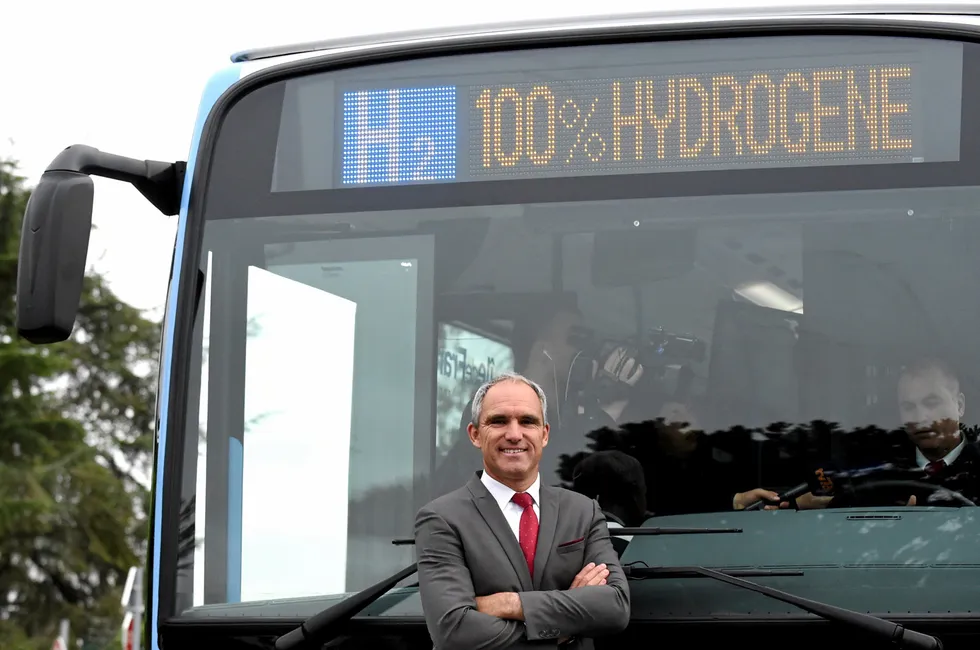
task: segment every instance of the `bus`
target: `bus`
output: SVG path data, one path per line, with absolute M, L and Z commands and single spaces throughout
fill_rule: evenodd
M 551 431 L 541 481 L 586 493 L 602 506 L 632 587 L 631 621 L 623 633 L 593 640 L 598 647 L 644 648 L 665 643 L 745 643 L 757 648 L 966 647 L 980 638 L 980 492 L 975 421 L 980 417 L 980 136 L 967 117 L 980 114 L 980 4 L 777 6 L 561 20 L 311 43 L 241 52 L 205 86 L 187 162 L 136 160 L 78 144 L 59 152 L 41 178 L 27 208 L 20 251 L 17 304 L 19 333 L 37 345 L 69 338 L 77 311 L 93 208 L 93 175 L 128 182 L 178 224 L 162 337 L 143 648 L 431 648 L 414 576 L 413 524 L 418 508 L 471 479 L 482 459 L 465 434 L 475 388 L 503 371 L 521 372 L 546 390 Z

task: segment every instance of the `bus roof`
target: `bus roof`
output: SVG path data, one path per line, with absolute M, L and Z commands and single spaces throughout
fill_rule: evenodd
M 359 36 L 245 50 L 232 55 L 231 60 L 235 63 L 267 59 L 290 55 L 418 41 L 445 40 L 496 35 L 554 31 L 600 29 L 618 26 L 637 27 L 673 24 L 804 16 L 903 15 L 945 15 L 980 16 L 980 2 L 973 0 L 948 0 L 942 3 L 930 3 L 918 1 L 900 2 L 867 2 L 860 4 L 833 1 L 816 4 L 791 3 L 785 0 L 781 3 L 755 3 L 733 7 L 729 4 L 707 5 L 694 9 L 583 17 L 557 17 L 553 19 L 450 27 Z

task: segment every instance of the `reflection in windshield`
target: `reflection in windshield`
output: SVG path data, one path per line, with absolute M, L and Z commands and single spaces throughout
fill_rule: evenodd
M 620 201 L 302 216 L 304 241 L 281 242 L 295 236 L 294 217 L 270 217 L 256 230 L 248 219 L 208 221 L 206 247 L 214 255 L 207 368 L 196 391 L 207 398 L 189 420 L 207 424 L 200 455 L 187 446 L 183 487 L 181 605 L 218 604 L 358 591 L 412 563 L 414 550 L 390 542 L 411 535 L 415 512 L 430 499 L 463 486 L 481 464 L 481 455 L 465 435 L 473 393 L 483 380 L 506 369 L 520 372 L 544 387 L 552 430 L 541 464 L 543 482 L 576 490 L 598 500 L 611 526 L 742 528 L 739 536 L 633 537 L 623 561 L 722 568 L 799 570 L 802 576 L 774 578 L 774 588 L 868 613 L 922 608 L 919 590 L 935 588 L 929 571 L 980 564 L 976 427 L 979 304 L 970 299 L 979 275 L 980 222 L 973 213 L 974 196 L 916 192 L 916 215 L 894 208 L 911 199 L 885 193 L 774 194 L 733 199 Z M 659 580 L 657 589 L 676 589 L 694 616 L 735 611 L 770 612 L 773 604 L 704 580 Z M 254 308 L 279 319 L 255 333 L 245 325 Z M 334 559 L 301 576 L 303 567 L 327 547 Z M 358 223 L 357 237 L 335 237 L 337 223 Z M 968 606 L 952 590 L 942 605 L 954 613 Z M 300 535 L 288 512 L 314 518 Z M 392 610 L 414 616 L 417 602 L 409 597 Z M 256 426 L 249 421 L 269 408 L 276 412 Z M 241 456 L 230 454 L 231 438 L 241 441 Z M 346 375 L 344 392 L 330 387 Z

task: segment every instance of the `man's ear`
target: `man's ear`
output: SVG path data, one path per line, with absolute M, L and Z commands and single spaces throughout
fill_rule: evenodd
M 958 410 L 959 416 L 961 420 L 964 415 L 965 411 L 965 395 L 961 392 L 957 395 Z
M 547 446 L 549 440 L 550 428 L 550 424 L 545 423 L 543 427 L 542 448 Z
M 469 438 L 471 442 L 475 447 L 480 448 L 479 431 L 476 425 L 472 422 L 467 425 L 467 433 Z

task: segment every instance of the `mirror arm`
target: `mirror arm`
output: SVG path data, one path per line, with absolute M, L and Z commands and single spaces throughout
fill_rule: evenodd
M 44 172 L 27 202 L 21 236 L 17 267 L 16 327 L 19 334 L 32 343 L 43 344 L 65 341 L 72 334 L 83 290 L 88 248 L 91 233 L 94 190 L 93 175 L 130 183 L 153 205 L 166 216 L 179 214 L 186 171 L 186 162 L 169 163 L 136 159 L 105 153 L 86 145 L 73 145 L 61 151 Z
M 98 176 L 131 183 L 147 200 L 165 215 L 170 216 L 178 214 L 180 208 L 186 165 L 183 161 L 170 163 L 158 161 L 140 160 L 103 152 L 93 147 L 85 145 L 72 145 L 61 151 L 47 168 L 45 172 L 67 172 Z

